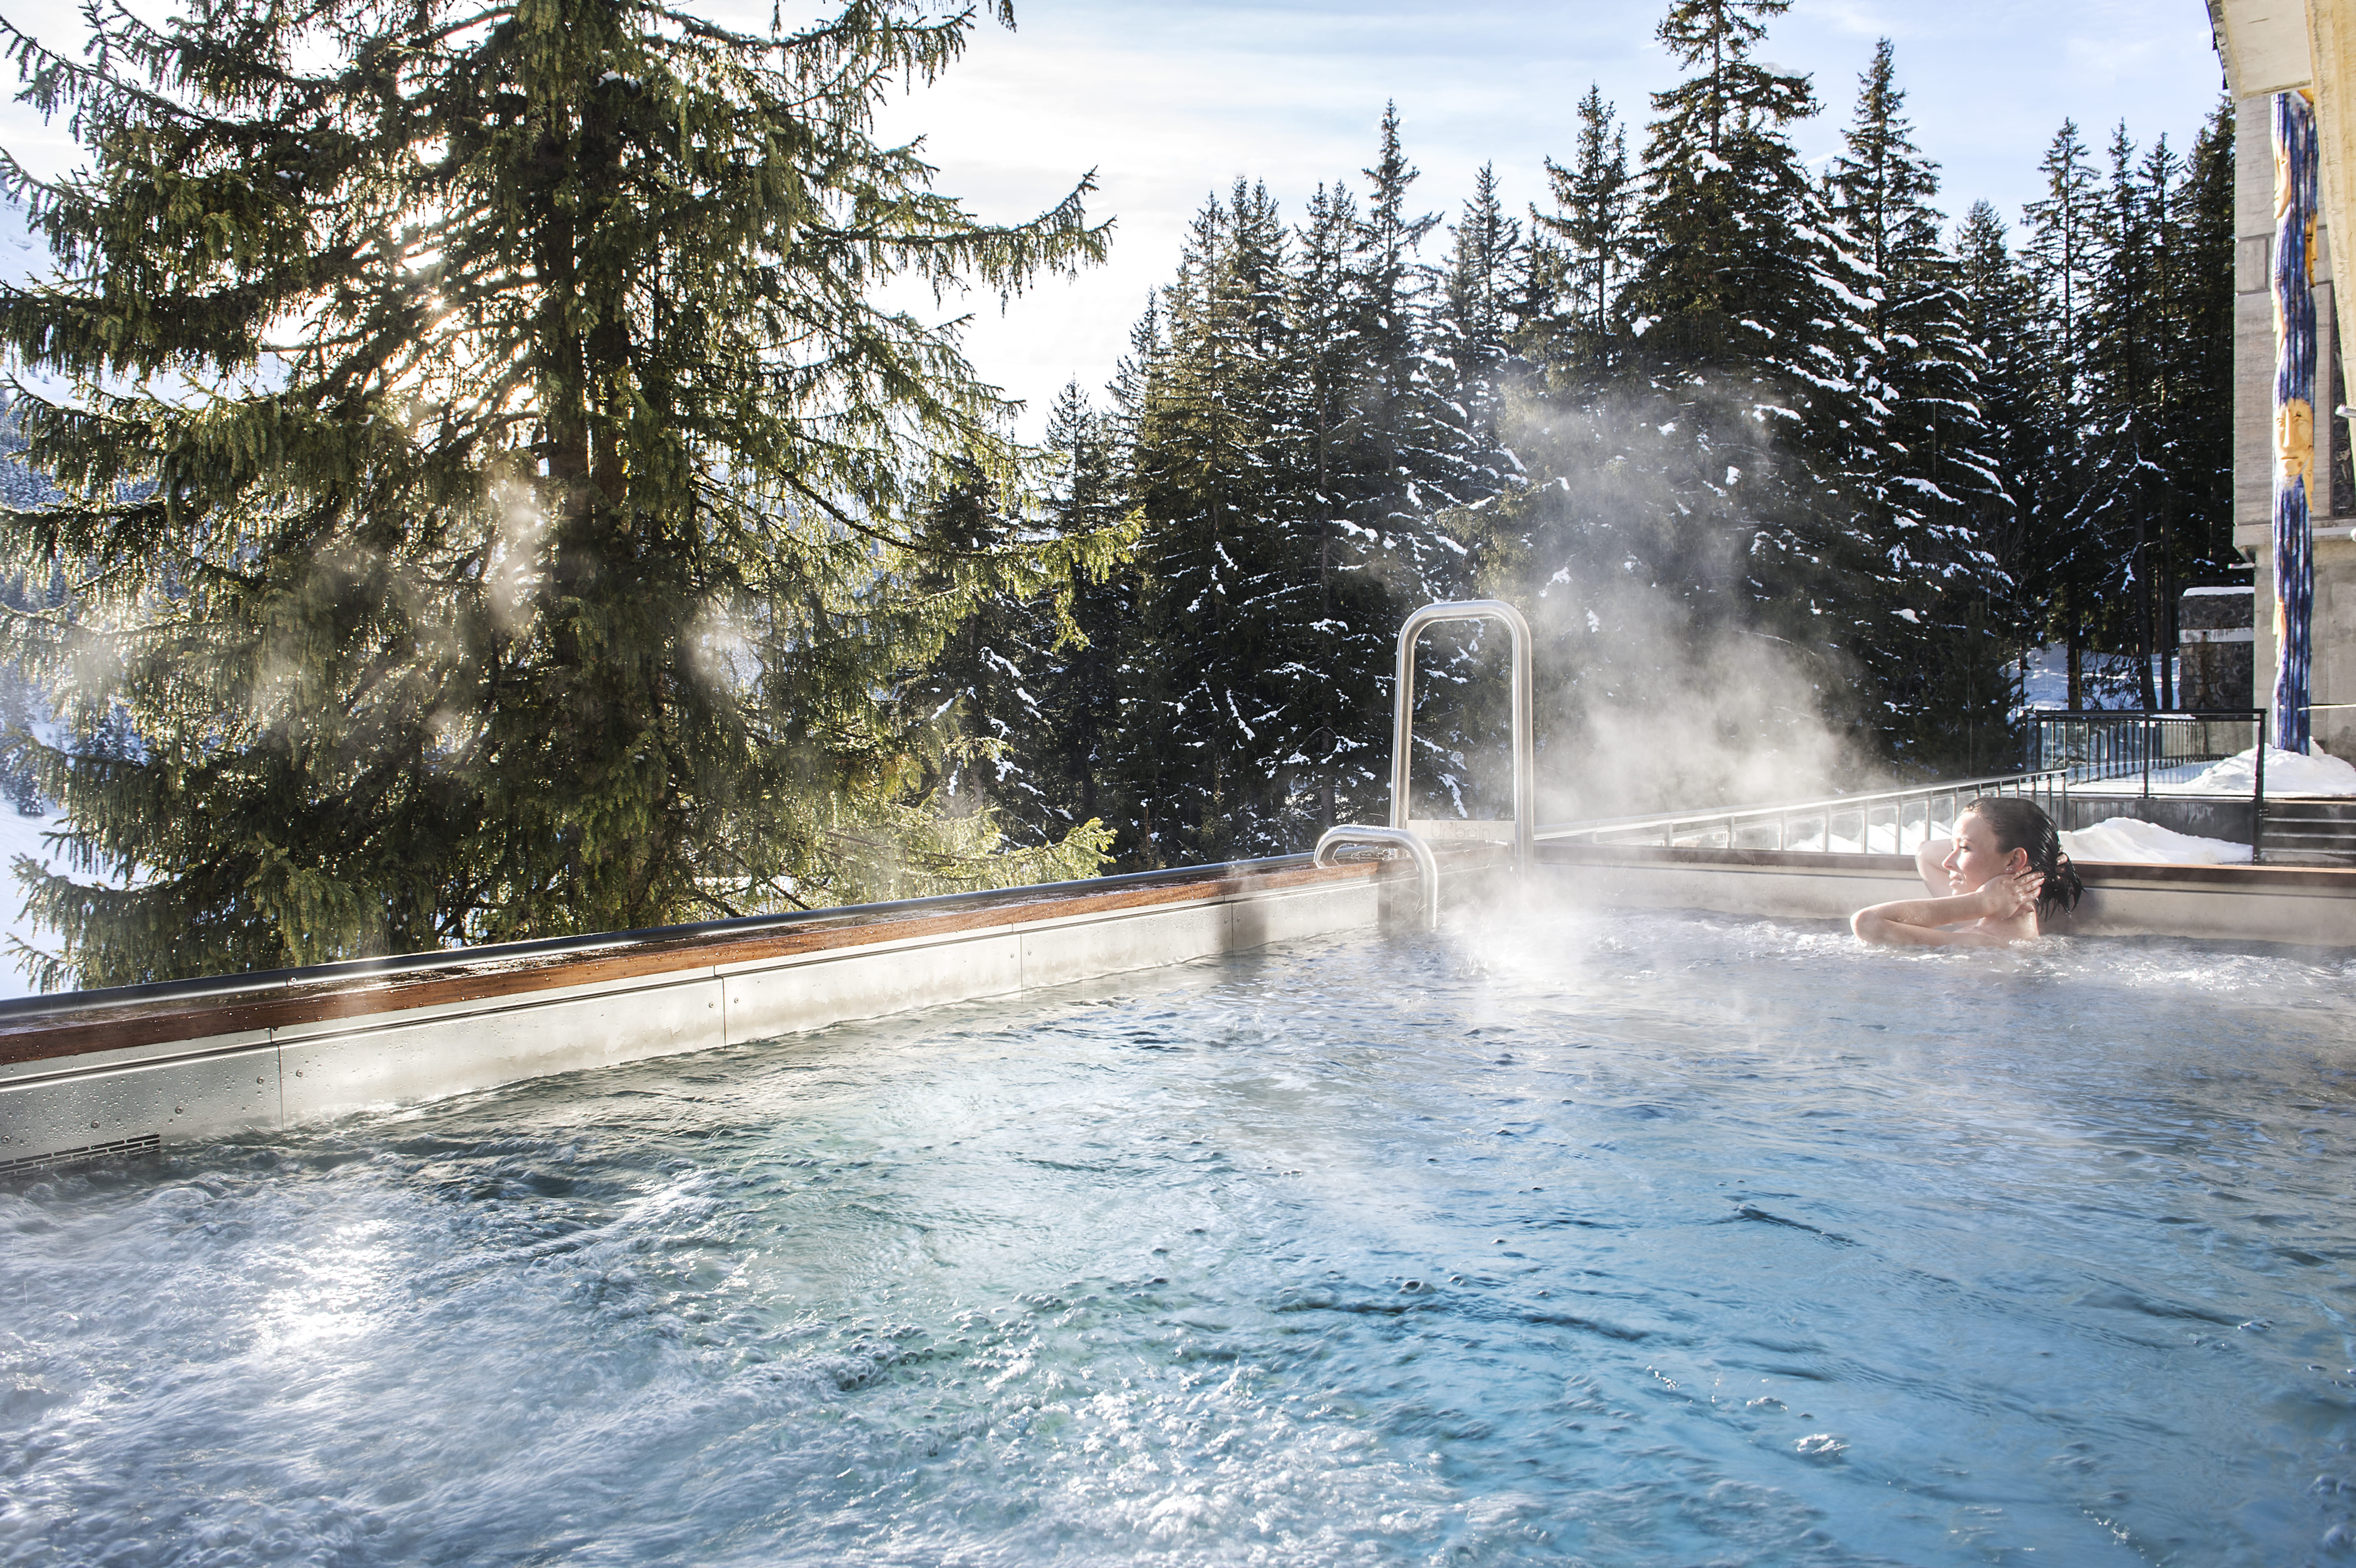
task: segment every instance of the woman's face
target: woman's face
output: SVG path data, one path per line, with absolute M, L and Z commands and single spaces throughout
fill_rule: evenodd
M 1994 876 L 2024 869 L 2028 862 L 2027 849 L 2018 848 L 2008 853 L 1998 851 L 1995 828 L 1982 815 L 1967 812 L 1959 821 L 1954 847 L 1943 863 L 1954 894 L 1974 892 Z

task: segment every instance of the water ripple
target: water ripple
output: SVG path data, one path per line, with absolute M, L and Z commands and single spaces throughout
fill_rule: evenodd
M 1809 923 L 1538 912 L 1419 939 L 1335 941 L 595 1073 L 0 1189 L 0 1563 L 1980 1563 L 2026 1551 L 2068 1563 L 2308 1562 L 2356 1532 L 2356 1339 L 2347 1326 L 2356 1223 L 2345 1196 L 2356 1137 L 2356 968 L 2346 958 L 2158 942 L 2062 942 L 2000 953 L 1881 954 Z

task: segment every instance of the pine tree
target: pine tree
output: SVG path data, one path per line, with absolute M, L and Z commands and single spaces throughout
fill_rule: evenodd
M 1130 741 L 1154 761 L 1155 855 L 1161 863 L 1282 852 L 1306 834 L 1309 807 L 1296 779 L 1312 710 L 1304 689 L 1323 675 L 1299 659 L 1294 636 L 1310 620 L 1313 581 L 1306 564 L 1291 439 L 1297 398 L 1287 307 L 1286 235 L 1266 190 L 1238 182 L 1227 204 L 1213 199 L 1194 219 L 1177 280 L 1164 292 L 1159 312 L 1165 336 L 1151 357 L 1137 418 L 1131 481 L 1142 516 L 1141 563 L 1148 578 L 1141 638 L 1150 654 Z
M 2107 564 L 2102 541 L 2087 538 L 2081 502 L 2085 493 L 2085 340 L 2096 265 L 2096 178 L 2074 122 L 2065 120 L 2040 163 L 2047 193 L 2024 209 L 2029 230 L 2020 253 L 2040 367 L 2027 416 L 2033 431 L 2033 466 L 2019 495 L 2027 515 L 2020 571 L 2025 602 L 2039 607 L 2042 633 L 2063 641 L 2068 666 L 2070 707 L 2084 705 L 2083 655 L 2098 630 L 2100 586 Z
M 2019 500 L 2040 471 L 2036 401 L 2041 371 L 2030 320 L 2028 285 L 2010 251 L 2006 226 L 1991 203 L 1975 202 L 1954 238 L 1964 339 L 1976 367 L 1976 400 L 1990 436 L 1990 455 L 1997 480 L 1974 504 L 1970 527 L 1995 557 L 2001 577 L 2004 607 L 1997 627 L 2000 639 L 2024 650 L 2034 641 L 2040 618 L 2021 596 L 2029 557 L 2023 509 Z
M 2222 98 L 2194 141 L 2176 204 L 2177 221 L 2162 263 L 2169 270 L 2174 324 L 2162 335 L 2174 363 L 2175 418 L 2168 441 L 2169 461 L 2169 496 L 2181 508 L 2173 516 L 2172 546 L 2179 584 L 2186 586 L 2236 581 L 2229 569 L 2240 563 L 2232 541 L 2233 268 L 2233 106 L 2230 97 Z M 2172 620 L 2163 643 L 2176 645 Z
M 2100 647 L 2133 655 L 2139 707 L 2159 706 L 2151 666 L 2157 617 L 2154 547 L 2160 504 L 2158 487 L 2169 379 L 2154 333 L 2167 316 L 2161 251 L 2176 165 L 2163 140 L 2155 145 L 2152 160 L 2141 164 L 2124 122 L 2115 131 L 2110 148 L 2110 178 L 2094 210 L 2092 235 L 2096 262 L 2083 315 L 2082 490 L 2072 512 L 2074 544 L 2086 559 L 2074 573 L 2094 605 L 2091 632 Z
M 1431 275 L 1415 254 L 1440 220 L 1438 215 L 1408 212 L 1408 189 L 1419 176 L 1405 155 L 1396 105 L 1386 104 L 1376 164 L 1364 171 L 1370 188 L 1356 241 L 1357 304 L 1363 317 L 1355 332 L 1362 379 L 1348 440 L 1359 496 L 1357 517 L 1404 574 L 1400 587 L 1416 602 L 1454 597 L 1462 580 L 1463 549 L 1432 524 L 1435 513 L 1468 498 L 1478 484 L 1463 454 L 1471 443 L 1462 417 L 1431 379 L 1425 350 L 1431 337 Z
M 1125 560 L 1103 571 L 1083 571 L 1073 580 L 1068 610 L 1070 634 L 1041 664 L 1036 701 L 1046 728 L 1027 764 L 1047 800 L 1051 824 L 1073 826 L 1101 820 L 1114 834 L 1117 847 L 1134 859 L 1144 838 L 1134 800 L 1124 788 L 1126 716 L 1137 658 L 1142 583 L 1133 561 Z M 1058 398 L 1044 441 L 1055 466 L 1048 509 L 1055 527 L 1071 536 L 1133 532 L 1120 476 L 1123 455 L 1111 421 L 1092 410 L 1076 383 Z
M 1643 559 L 1656 581 L 1676 587 L 1702 621 L 1774 637 L 1806 659 L 1831 716 L 1846 725 L 1869 722 L 1873 701 L 1854 687 L 1853 631 L 1873 606 L 1851 598 L 1870 579 L 1870 548 L 1842 481 L 1863 414 L 1850 373 L 1857 351 L 1844 336 L 1847 315 L 1826 272 L 1829 215 L 1782 127 L 1815 111 L 1808 80 L 1752 59 L 1764 20 L 1786 10 L 1786 0 L 1676 0 L 1657 35 L 1690 76 L 1653 99 L 1656 112 L 1645 150 L 1644 253 L 1618 305 L 1629 321 L 1628 374 L 1655 402 L 1642 421 L 1676 436 L 1653 460 L 1669 504 L 1653 507 L 1657 524 Z
M 1636 182 L 1629 167 L 1624 130 L 1618 124 L 1613 106 L 1601 98 L 1600 85 L 1592 83 L 1577 106 L 1579 131 L 1575 159 L 1568 170 L 1550 158 L 1544 162 L 1557 211 L 1547 215 L 1532 209 L 1533 229 L 1551 238 L 1561 272 L 1559 283 L 1547 292 L 1560 315 L 1559 330 L 1552 335 L 1558 350 L 1578 357 L 1591 353 L 1610 336 L 1612 306 L 1633 263 Z
M 1515 274 L 1521 271 L 1519 224 L 1505 217 L 1497 196 L 1494 167 L 1483 165 L 1460 220 L 1451 230 L 1451 245 L 1440 304 L 1434 322 L 1434 351 L 1446 367 L 1446 383 L 1439 392 L 1460 440 L 1454 500 L 1461 505 L 1477 504 L 1499 494 L 1507 485 L 1515 460 L 1500 443 L 1500 414 L 1511 362 L 1510 347 L 1520 325 L 1514 313 Z
M 1115 836 L 1093 813 L 1074 811 L 1089 798 L 1086 736 L 1066 733 L 1075 718 L 1085 732 L 1094 715 L 1071 713 L 1068 687 L 1102 684 L 1081 614 L 1100 622 L 1107 581 L 1122 571 L 1108 564 L 1044 589 L 991 593 L 949 637 L 926 667 L 910 673 L 898 701 L 911 720 L 943 726 L 949 735 L 919 794 L 940 804 L 976 843 L 998 832 L 1011 880 L 1093 873 Z M 969 464 L 935 503 L 923 536 L 944 560 L 1061 535 L 1121 536 L 1123 529 L 1085 492 L 1101 480 L 1085 400 L 1073 386 L 1060 398 L 1048 431 L 1048 450 L 1059 459 L 1044 520 L 1010 518 L 998 504 L 996 487 Z M 953 586 L 937 569 L 917 580 L 916 590 Z
M 1839 255 L 1861 357 L 1854 375 L 1863 393 L 1863 421 L 1854 448 L 1853 484 L 1875 547 L 1872 567 L 1879 589 L 1861 621 L 1856 646 L 1880 696 L 1882 741 L 1891 757 L 1919 770 L 1974 772 L 2016 755 L 2008 720 L 2014 690 L 2003 640 L 1994 635 L 2004 586 L 1995 556 L 1977 525 L 2008 504 L 1980 404 L 1980 352 L 1967 332 L 1958 264 L 1942 244 L 1936 167 L 1912 142 L 1889 39 L 1882 39 L 1862 80 L 1856 112 L 1829 176 Z
M 954 336 L 872 302 L 890 278 L 1008 291 L 1102 253 L 1077 193 L 1035 222 L 993 228 L 932 189 L 916 151 L 873 139 L 873 109 L 893 82 L 928 82 L 958 55 L 970 18 L 863 3 L 803 30 L 748 35 L 632 0 L 260 9 L 205 0 L 169 23 L 107 12 L 90 66 L 13 35 L 33 102 L 70 114 L 91 166 L 59 182 L 10 173 L 65 272 L 57 286 L 0 292 L 0 334 L 22 358 L 79 382 L 76 401 L 27 403 L 31 458 L 74 498 L 5 518 L 9 569 L 73 581 L 72 616 L 11 625 L 82 734 L 121 714 L 120 743 L 58 752 L 18 739 L 73 820 L 77 863 L 132 887 L 33 877 L 33 905 L 63 941 L 43 980 L 105 984 L 500 938 L 609 929 L 873 893 L 858 840 L 930 832 L 917 791 L 940 733 L 901 712 L 892 696 L 991 590 L 1062 576 L 1089 549 L 1070 545 L 946 555 L 914 532 L 957 463 L 1005 489 L 1017 478 L 999 400 L 964 364 Z M 970 860 L 977 843 L 953 824 L 921 848 Z
M 1386 689 L 1391 635 L 1408 604 L 1376 531 L 1368 522 L 1361 412 L 1369 379 L 1368 328 L 1377 318 L 1365 302 L 1366 272 L 1357 264 L 1363 227 L 1353 193 L 1339 183 L 1317 187 L 1300 229 L 1290 290 L 1298 401 L 1293 457 L 1301 487 L 1306 543 L 1312 555 L 1314 592 L 1301 643 L 1302 659 L 1323 675 L 1306 693 L 1312 714 L 1304 747 L 1320 829 L 1340 822 L 1377 820 L 1387 809 L 1387 703 Z

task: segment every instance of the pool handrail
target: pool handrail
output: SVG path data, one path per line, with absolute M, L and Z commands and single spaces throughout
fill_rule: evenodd
M 1436 857 L 1421 837 L 1408 828 L 1354 825 L 1338 825 L 1323 832 L 1313 851 L 1313 864 L 1321 868 L 1337 865 L 1336 852 L 1345 847 L 1405 848 L 1415 860 L 1419 875 L 1423 930 L 1437 929 L 1439 901 L 1439 876 Z
M 2017 773 L 1946 781 L 1893 790 L 1818 797 L 1750 806 L 1698 810 L 1549 825 L 1537 828 L 1537 837 L 1552 841 L 1654 842 L 1674 848 L 1679 828 L 1725 832 L 1728 848 L 1734 848 L 1739 825 L 1775 821 L 1777 850 L 1793 849 L 1792 820 L 1818 819 L 1822 831 L 1822 848 L 1829 853 L 1834 816 L 1860 813 L 1859 845 L 1868 844 L 1872 818 L 1879 809 L 1894 809 L 1893 825 L 1902 830 L 1910 804 L 1922 801 L 1926 832 L 1932 802 L 1946 797 L 1952 821 L 1965 801 L 1981 795 L 2019 795 L 2054 803 L 2067 798 L 2068 769 L 2042 769 Z
M 1527 873 L 1534 861 L 1537 832 L 1531 629 L 1520 611 L 1502 600 L 1435 601 L 1409 613 L 1399 633 L 1397 652 L 1390 828 L 1402 832 L 1409 830 L 1410 785 L 1415 650 L 1421 633 L 1431 624 L 1460 620 L 1496 620 L 1506 625 L 1511 638 L 1510 720 L 1514 776 L 1514 867 L 1517 873 Z

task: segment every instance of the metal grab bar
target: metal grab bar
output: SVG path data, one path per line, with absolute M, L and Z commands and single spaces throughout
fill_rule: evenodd
M 1398 636 L 1395 691 L 1394 755 L 1391 785 L 1391 828 L 1403 832 L 1408 827 L 1415 647 L 1419 635 L 1430 625 L 1452 620 L 1497 620 L 1507 625 L 1511 638 L 1511 739 L 1513 754 L 1515 817 L 1514 865 L 1517 873 L 1526 873 L 1535 860 L 1536 809 L 1531 631 L 1521 612 L 1501 600 L 1432 602 L 1409 614 Z
M 1338 864 L 1333 852 L 1345 846 L 1405 848 L 1415 859 L 1419 873 L 1424 930 L 1437 929 L 1439 900 L 1439 877 L 1436 858 L 1422 838 L 1407 828 L 1342 825 L 1327 829 L 1318 839 L 1312 863 L 1323 868 Z

